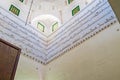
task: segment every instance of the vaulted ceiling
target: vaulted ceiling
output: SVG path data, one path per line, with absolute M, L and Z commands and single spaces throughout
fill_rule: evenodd
M 37 25 L 37 22 L 41 22 L 44 26 L 48 28 L 48 30 L 43 33 L 47 35 L 53 32 L 50 31 L 52 25 L 57 22 L 58 22 L 60 27 L 61 23 L 61 19 L 62 15 L 61 17 L 60 12 L 63 8 L 65 8 L 67 4 L 67 1 L 65 0 L 33 0 L 33 4 L 31 10 L 31 16 L 30 21 L 34 27 L 35 26 Z
M 69 20 L 66 24 L 62 25 L 58 30 L 49 36 L 44 35 L 40 33 L 37 29 L 33 28 L 36 26 L 25 25 L 24 22 L 21 22 L 21 16 L 23 20 L 27 15 L 28 14 L 22 15 L 22 9 L 21 10 L 21 15 L 19 16 L 17 16 L 10 12 L 5 10 L 6 9 L 1 8 L 1 21 L 5 23 L 5 24 L 10 27 L 5 28 L 5 30 L 1 29 L 2 31 L 2 37 L 4 34 L 4 38 L 12 42 L 16 42 L 14 44 L 22 49 L 22 53 L 26 56 L 32 59 L 45 64 L 51 61 L 64 53 L 68 52 L 69 51 L 82 43 L 95 35 L 103 30 L 116 22 L 116 18 L 110 6 L 107 1 L 108 0 L 96 0 L 91 3 L 92 4 L 85 5 L 85 1 L 83 4 L 78 2 L 77 7 L 80 3 L 81 8 L 82 8 L 76 15 L 72 16 L 71 14 L 73 9 L 76 8 L 76 3 L 75 5 L 69 4 L 68 7 L 70 8 L 65 9 L 65 12 L 63 13 L 64 17 L 62 18 Z M 34 21 L 31 23 L 35 24 L 33 23 L 37 21 L 43 22 L 46 26 L 44 27 L 50 28 L 49 24 L 52 25 L 51 23 L 56 21 L 57 19 L 59 22 L 59 17 L 56 15 L 59 11 L 58 7 L 54 5 L 56 8 L 57 9 L 53 9 L 53 5 L 52 1 L 41 1 L 41 4 L 39 3 L 40 1 L 34 1 L 32 7 L 31 5 L 30 14 L 28 18 L 29 20 Z M 35 6 L 39 4 L 42 6 Z M 14 16 L 8 16 L 12 14 Z M 19 4 L 24 4 L 19 2 Z M 5 8 L 8 9 L 8 6 Z M 23 11 L 24 14 L 26 12 L 24 11 Z M 17 27 L 18 28 L 13 28 L 13 27 Z M 68 18 L 73 17 L 70 19 Z M 26 10 L 28 8 L 27 6 Z M 34 4 L 37 3 L 36 5 Z M 23 7 L 26 5 L 22 6 Z M 20 7 L 19 5 L 18 8 Z M 11 34 L 10 36 L 8 35 Z M 39 9 L 40 7 L 40 11 Z M 6 17 L 7 15 L 7 19 Z

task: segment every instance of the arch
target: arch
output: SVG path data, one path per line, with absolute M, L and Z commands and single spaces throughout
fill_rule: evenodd
M 53 25 L 54 24 L 57 22 L 59 27 L 61 24 L 61 23 L 60 19 L 55 16 L 54 16 L 50 14 L 46 14 L 44 15 L 40 15 L 34 18 L 31 22 L 33 26 L 37 28 L 38 24 L 38 22 L 44 24 L 45 29 L 44 32 L 46 34 L 50 34 L 54 31 L 52 31 Z

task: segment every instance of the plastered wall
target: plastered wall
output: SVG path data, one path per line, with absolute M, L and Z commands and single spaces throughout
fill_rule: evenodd
M 21 54 L 18 65 L 16 72 L 16 74 L 14 80 L 44 80 L 45 74 L 45 69 L 44 65 L 42 65 L 39 63 L 33 60 L 28 58 L 25 56 L 24 56 Z
M 120 60 L 120 24 L 118 23 L 117 23 L 112 26 L 104 30 L 100 33 L 86 41 L 82 44 L 78 46 L 69 52 L 56 59 L 47 65 L 46 72 L 46 76 L 45 80 L 120 80 Z
M 50 63 L 46 65 L 41 65 L 40 63 L 36 63 L 36 62 L 22 55 L 20 57 L 16 74 L 15 79 L 16 80 L 120 80 L 120 68 L 119 70 L 120 64 L 120 42 L 120 25 L 117 21 L 115 24 L 99 33 L 95 36 L 86 41 L 82 44 L 78 46 L 69 52 L 61 56 L 54 60 Z
M 42 65 L 26 57 L 21 54 L 15 78 L 15 80 L 120 80 L 120 69 L 119 71 L 120 65 L 120 25 L 118 22 L 108 28 L 99 33 L 93 37 L 86 41 L 82 44 L 70 51 L 54 60 L 50 63 L 46 65 Z M 3 34 L 2 37 L 5 37 Z M 2 5 L 0 6 L 4 6 L 6 5 Z M 2 27 L 1 30 L 3 29 Z

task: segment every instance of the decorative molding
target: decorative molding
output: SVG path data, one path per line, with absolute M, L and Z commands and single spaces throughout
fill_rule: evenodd
M 60 56 L 69 51 L 77 46 L 81 44 L 90 38 L 94 36 L 103 30 L 109 27 L 115 23 L 116 23 L 117 20 L 116 17 L 107 0 L 95 0 L 90 4 L 86 7 L 86 8 L 82 10 L 77 14 L 70 20 L 55 32 L 55 33 L 48 37 L 45 36 L 40 34 L 39 31 L 38 31 L 31 27 L 33 26 L 26 25 L 28 26 L 22 25 L 25 23 L 23 23 L 14 17 L 10 16 L 12 15 L 10 14 L 1 8 L 0 9 L 0 38 L 4 39 L 9 42 L 21 48 L 22 50 L 22 54 L 34 60 L 43 64 L 46 64 L 50 62 Z
M 47 52 L 48 50 L 47 58 L 47 62 L 48 62 L 65 53 L 75 47 L 92 37 L 103 30 L 115 23 L 117 21 L 116 17 L 107 0 L 97 0 L 93 2 L 92 2 L 89 7 L 88 7 L 81 11 L 70 21 L 69 20 L 69 24 L 66 24 L 55 33 L 49 37 L 50 41 L 48 43 Z

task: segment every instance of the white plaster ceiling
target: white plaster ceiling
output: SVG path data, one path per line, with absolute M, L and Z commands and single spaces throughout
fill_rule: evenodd
M 59 24 L 64 23 L 66 22 L 61 21 L 63 17 L 64 16 L 59 15 L 61 14 L 60 11 L 64 12 L 63 11 L 64 9 L 68 7 L 70 7 L 70 5 L 67 5 L 68 1 L 69 0 L 33 0 L 33 5 L 31 11 L 31 16 L 29 21 L 30 21 L 31 24 L 32 22 L 32 26 L 36 27 L 36 23 L 35 25 L 36 22 L 34 22 L 37 17 L 38 22 L 39 21 L 49 28 L 53 24 L 58 21 Z M 75 4 L 77 2 L 84 2 L 87 1 L 85 2 L 90 3 L 92 0 L 74 0 Z M 50 17 L 45 16 L 47 17 L 43 18 L 39 17 L 43 15 L 53 15 Z M 51 17 L 54 17 L 58 19 L 59 20 L 56 20 L 52 18 Z M 45 35 L 47 35 L 46 32 Z M 49 32 L 51 31 L 46 31 Z M 53 32 L 49 33 L 50 34 Z
M 59 19 L 56 17 L 52 15 L 41 15 L 36 17 L 32 20 L 32 24 L 34 27 L 35 25 L 37 29 L 37 23 L 39 22 L 43 25 L 45 26 L 45 31 L 43 33 L 48 36 L 48 35 L 52 33 L 52 25 L 56 23 L 57 21 L 59 24 L 58 24 L 60 27 L 60 24 L 61 23 Z
M 61 24 L 60 16 L 61 18 L 60 13 L 59 11 L 66 6 L 66 0 L 34 0 L 33 2 L 33 6 L 32 7 L 29 21 L 32 23 L 32 26 L 36 27 L 37 23 L 37 21 L 38 21 L 44 24 L 46 28 L 47 27 L 48 29 L 56 22 L 58 22 L 58 24 Z M 52 33 L 52 32 L 48 30 L 46 32 L 48 32 L 43 34 L 47 35 Z

